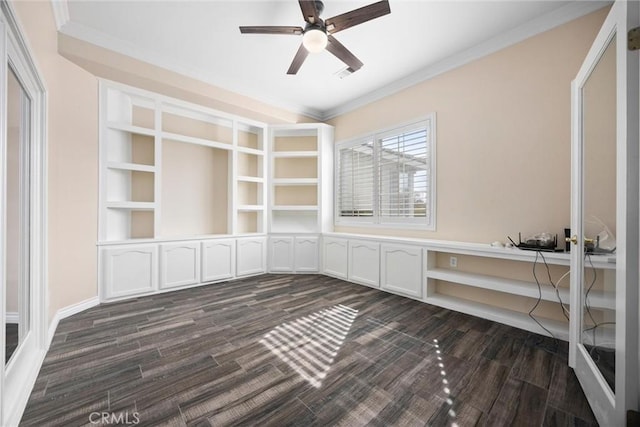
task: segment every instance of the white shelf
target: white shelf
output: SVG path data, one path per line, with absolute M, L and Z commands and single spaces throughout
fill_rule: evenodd
M 259 156 L 264 156 L 265 152 L 262 150 L 246 147 L 238 146 L 235 148 L 237 152 Z
M 108 162 L 106 167 L 110 169 L 123 170 L 135 171 L 148 172 L 155 172 L 156 168 L 152 165 L 148 165 L 132 163 L 120 162 Z
M 161 134 L 162 140 L 170 140 L 172 141 L 188 143 L 226 150 L 232 150 L 234 147 L 230 144 L 211 140 L 172 133 L 163 131 Z
M 318 178 L 276 178 L 271 181 L 274 186 L 299 186 L 318 185 Z
M 135 126 L 130 124 L 117 122 L 107 122 L 106 127 L 110 129 L 129 132 L 132 133 L 150 136 L 155 136 L 156 133 L 154 129 L 144 128 L 145 127 Z
M 543 335 L 548 335 L 539 325 L 526 314 L 503 308 L 473 301 L 469 301 L 445 295 L 438 294 L 425 299 L 426 303 L 476 316 Z M 539 317 L 535 318 L 557 338 L 568 341 L 569 337 L 568 328 L 568 322 L 562 322 Z
M 272 207 L 273 212 L 274 211 L 316 211 L 318 210 L 318 206 L 314 205 L 277 205 Z
M 137 210 L 151 210 L 155 209 L 156 204 L 153 202 L 141 202 L 123 201 L 125 202 L 108 201 L 105 206 L 109 209 L 114 209 Z
M 266 208 L 262 205 L 238 205 L 237 210 L 241 212 L 258 211 L 262 211 Z
M 436 268 L 427 271 L 427 277 L 434 279 L 480 288 L 533 298 L 538 298 L 539 294 L 537 283 L 512 279 L 508 279 L 492 276 L 441 269 Z M 558 302 L 555 290 L 549 285 L 541 282 L 542 300 Z M 569 304 L 569 290 L 565 288 L 560 288 L 559 293 L 563 303 Z
M 283 151 L 277 152 L 277 151 L 272 153 L 273 158 L 291 158 L 312 157 L 318 157 L 318 151 Z
M 242 182 L 247 182 L 264 183 L 264 178 L 260 177 L 248 176 L 238 176 L 237 179 L 237 181 Z

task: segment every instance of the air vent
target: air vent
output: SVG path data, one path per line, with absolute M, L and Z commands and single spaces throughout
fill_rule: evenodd
M 343 69 L 342 69 L 335 73 L 335 75 L 341 79 L 343 79 L 349 76 L 354 73 L 354 70 L 352 68 L 348 67 L 347 67 Z

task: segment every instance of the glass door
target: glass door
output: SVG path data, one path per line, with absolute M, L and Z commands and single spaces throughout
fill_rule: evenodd
M 8 363 L 26 340 L 30 330 L 31 319 L 30 286 L 30 138 L 30 100 L 11 66 L 9 66 L 7 76 L 7 124 L 6 147 L 6 194 L 5 207 L 6 223 L 5 236 L 6 260 L 5 277 L 6 295 L 5 338 L 5 362 Z
M 639 25 L 638 3 L 618 1 L 614 4 L 572 85 L 572 198 L 571 301 L 571 327 L 570 364 L 574 369 L 600 425 L 625 425 L 626 410 L 636 408 L 638 388 L 637 330 L 638 326 L 638 109 L 638 53 L 627 49 L 627 34 L 629 27 Z M 594 264 L 612 266 L 597 269 Z M 603 257 L 612 262 L 602 264 Z

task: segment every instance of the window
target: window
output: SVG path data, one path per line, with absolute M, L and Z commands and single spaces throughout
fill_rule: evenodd
M 414 226 L 431 230 L 435 229 L 435 114 L 431 114 L 424 120 L 397 128 L 377 132 L 371 135 L 336 145 L 336 224 L 355 225 Z

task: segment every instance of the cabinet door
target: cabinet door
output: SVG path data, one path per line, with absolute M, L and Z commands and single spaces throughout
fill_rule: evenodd
M 422 266 L 422 252 L 421 248 L 410 246 L 382 244 L 381 249 L 381 287 L 386 290 L 398 293 L 412 297 L 422 299 L 423 295 Z
M 202 260 L 202 282 L 209 282 L 233 278 L 235 270 L 235 240 L 231 239 L 225 239 L 221 240 L 210 240 L 201 242 Z
M 344 239 L 328 238 L 324 237 L 323 240 L 323 273 L 332 276 L 344 279 L 348 279 L 348 240 Z
M 309 237 L 295 237 L 295 272 L 318 272 L 318 259 L 319 255 L 318 246 L 318 237 L 313 236 Z
M 157 289 L 158 279 L 157 245 L 128 245 L 124 247 L 101 248 L 102 262 L 101 271 L 101 294 L 104 299 L 109 299 L 148 293 Z
M 237 254 L 236 259 L 236 275 L 239 276 L 264 273 L 266 270 L 266 250 L 265 252 L 266 239 L 262 237 L 257 238 L 246 238 L 238 239 L 236 245 L 236 250 Z
M 371 242 L 355 240 L 349 240 L 349 271 L 348 280 L 374 287 L 379 287 L 379 262 L 380 264 L 379 250 L 380 244 Z
M 294 266 L 294 237 L 273 237 L 269 239 L 269 263 L 270 265 L 269 270 L 272 272 L 293 272 Z
M 160 287 L 163 289 L 195 284 L 200 282 L 200 242 L 184 242 L 186 243 L 168 244 L 161 245 L 161 270 Z

